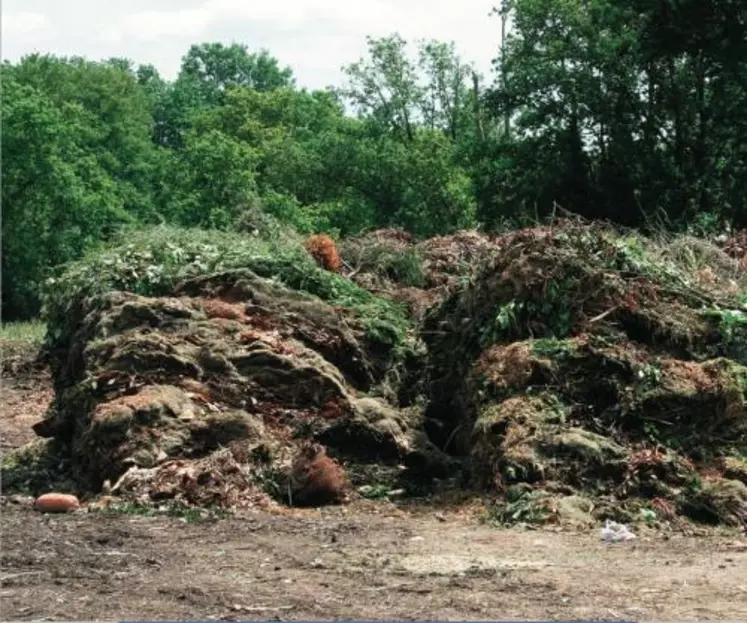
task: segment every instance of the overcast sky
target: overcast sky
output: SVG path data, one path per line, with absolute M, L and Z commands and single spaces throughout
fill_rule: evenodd
M 500 38 L 500 24 L 497 17 L 488 17 L 495 0 L 286 0 L 130 0 L 126 2 L 111 0 L 2 0 L 2 56 L 12 62 L 31 52 L 49 52 L 61 55 L 80 55 L 96 60 L 113 57 L 127 57 L 138 63 L 153 63 L 166 78 L 175 78 L 182 56 L 192 43 L 212 41 L 245 43 L 252 51 L 265 47 L 284 64 L 292 67 L 300 87 L 319 88 L 342 83 L 340 67 L 356 60 L 364 53 L 365 35 L 382 36 L 397 31 L 410 42 L 422 37 L 455 42 L 464 60 L 472 61 L 485 78 L 490 78 L 491 59 L 496 56 Z

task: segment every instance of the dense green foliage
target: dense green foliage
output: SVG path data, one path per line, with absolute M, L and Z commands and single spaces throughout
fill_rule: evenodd
M 550 210 L 553 201 L 582 214 L 638 225 L 653 214 L 665 215 L 670 222 L 735 220 L 743 226 L 747 221 L 747 114 L 747 4 L 738 0 L 665 0 L 654 3 L 637 0 L 511 0 L 513 28 L 502 52 L 501 85 L 491 95 L 492 109 L 509 121 L 512 166 L 505 166 L 494 180 L 500 197 L 520 199 L 524 207 L 535 201 L 541 213 Z M 507 202 L 499 200 L 494 209 L 505 209 Z
M 446 42 L 420 42 L 414 54 L 398 35 L 369 40 L 366 57 L 346 68 L 347 82 L 338 89 L 312 92 L 297 87 L 291 70 L 280 66 L 269 52 L 213 43 L 192 46 L 183 58 L 180 74 L 172 83 L 161 78 L 152 66 L 136 66 L 121 58 L 103 62 L 35 55 L 3 65 L 2 132 L 3 283 L 2 308 L 6 319 L 29 317 L 39 311 L 42 285 L 52 269 L 110 241 L 124 228 L 162 224 L 229 231 L 252 229 L 270 217 L 304 234 L 319 231 L 345 236 L 376 227 L 401 226 L 422 237 L 481 225 L 486 228 L 545 217 L 559 205 L 567 210 L 638 226 L 661 220 L 678 227 L 747 224 L 747 4 L 738 0 L 664 0 L 654 4 L 637 0 L 506 0 L 497 12 L 507 34 L 497 51 L 495 83 L 485 82 Z
M 370 336 L 385 344 L 400 346 L 405 343 L 410 325 L 407 315 L 401 307 L 377 297 L 341 276 L 324 270 L 308 254 L 295 234 L 279 228 L 272 236 L 248 235 L 223 231 L 156 226 L 145 230 L 121 232 L 106 251 L 93 252 L 67 265 L 61 273 L 50 278 L 45 285 L 43 297 L 46 317 L 54 340 L 57 329 L 64 325 L 69 307 L 85 298 L 94 297 L 113 290 L 120 290 L 148 296 L 162 296 L 170 294 L 178 283 L 190 278 L 236 269 L 248 269 L 260 277 L 272 280 L 291 289 L 315 296 L 330 304 L 350 310 Z

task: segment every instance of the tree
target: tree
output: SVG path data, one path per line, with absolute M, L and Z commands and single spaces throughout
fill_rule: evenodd
M 220 43 L 205 43 L 191 46 L 183 60 L 179 79 L 195 84 L 200 93 L 202 102 L 208 106 L 220 105 L 223 101 L 226 91 L 232 86 L 245 86 L 260 91 L 265 91 L 292 86 L 294 82 L 291 68 L 281 68 L 278 61 L 265 50 L 261 50 L 257 53 L 249 53 L 247 46 L 236 44 L 226 46 Z
M 466 128 L 474 111 L 473 93 L 469 85 L 475 69 L 462 60 L 456 52 L 453 42 L 418 41 L 417 59 L 409 58 L 407 51 L 407 42 L 397 34 L 381 38 L 368 38 L 368 56 L 344 68 L 349 82 L 342 92 L 361 115 L 371 117 L 403 139 L 413 141 L 415 127 L 422 125 L 434 130 L 439 129 L 456 141 L 462 130 Z
M 511 28 L 498 63 L 502 80 L 489 97 L 495 118 L 511 118 L 515 135 L 505 142 L 504 152 L 516 154 L 524 149 L 514 143 L 535 145 L 535 158 L 521 166 L 547 173 L 540 193 L 514 185 L 525 175 L 506 169 L 495 190 L 503 195 L 523 196 L 522 201 L 540 198 L 537 213 L 549 213 L 555 200 L 589 217 L 605 217 L 634 226 L 645 223 L 649 216 L 662 210 L 675 222 L 686 223 L 699 213 L 717 213 L 734 218 L 744 204 L 743 166 L 744 122 L 735 118 L 733 104 L 745 102 L 745 4 L 725 0 L 710 0 L 702 3 L 667 0 L 657 3 L 622 0 L 565 0 L 512 0 L 510 7 Z
M 265 50 L 250 54 L 246 46 L 237 44 L 226 46 L 220 43 L 204 43 L 191 46 L 182 60 L 181 70 L 175 82 L 169 86 L 159 99 L 154 110 L 155 125 L 153 138 L 158 145 L 171 148 L 183 148 L 185 134 L 189 131 L 196 116 L 206 109 L 224 106 L 227 93 L 234 87 L 244 87 L 263 92 L 283 88 L 293 88 L 294 80 L 290 68 L 281 68 L 279 62 Z
M 79 104 L 67 102 L 57 103 L 35 86 L 20 83 L 12 69 L 7 64 L 3 70 L 2 135 L 3 173 L 2 196 L 3 215 L 2 224 L 3 251 L 2 258 L 2 306 L 4 319 L 25 318 L 39 311 L 39 286 L 50 268 L 77 257 L 86 249 L 111 235 L 118 225 L 133 222 L 115 183 L 101 164 L 91 136 L 91 115 Z
M 369 56 L 346 67 L 344 72 L 348 75 L 349 85 L 342 91 L 362 115 L 370 115 L 385 127 L 407 140 L 413 140 L 413 128 L 419 112 L 418 105 L 422 98 L 422 91 L 417 82 L 416 70 L 412 62 L 407 58 L 405 42 L 399 35 L 395 34 L 381 39 L 367 38 Z
M 341 92 L 357 109 L 363 122 L 354 147 L 346 148 L 347 169 L 341 173 L 347 187 L 354 189 L 373 206 L 376 223 L 381 226 L 405 226 L 419 235 L 432 235 L 474 225 L 475 209 L 474 193 L 469 175 L 469 159 L 475 142 L 485 132 L 480 121 L 479 94 L 468 85 L 475 71 L 457 55 L 454 44 L 420 40 L 416 59 L 408 57 L 406 42 L 398 34 L 379 39 L 368 38 L 368 56 L 347 67 L 348 84 Z
M 168 222 L 191 227 L 230 229 L 235 226 L 245 207 L 255 201 L 257 194 L 255 171 L 257 164 L 257 152 L 245 143 L 238 141 L 216 129 L 203 131 L 193 130 L 187 134 L 184 148 L 173 154 L 169 163 L 169 181 L 165 186 L 162 213 Z
M 98 63 L 79 58 L 60 58 L 35 54 L 25 57 L 15 66 L 6 65 L 6 72 L 10 70 L 19 84 L 30 86 L 46 96 L 55 105 L 61 109 L 67 104 L 77 104 L 87 121 L 80 128 L 78 143 L 83 144 L 95 155 L 100 165 L 115 182 L 115 189 L 125 210 L 144 221 L 151 217 L 153 208 L 151 186 L 154 151 L 150 136 L 153 121 L 147 95 L 141 88 L 128 62 L 117 60 Z
M 473 94 L 469 88 L 469 79 L 476 72 L 472 66 L 463 62 L 457 53 L 453 42 L 426 41 L 420 43 L 419 56 L 419 68 L 425 82 L 421 97 L 422 101 L 421 105 L 425 125 L 433 129 L 441 129 L 454 141 L 458 140 L 465 129 L 472 129 L 469 123 L 474 108 L 469 104 Z

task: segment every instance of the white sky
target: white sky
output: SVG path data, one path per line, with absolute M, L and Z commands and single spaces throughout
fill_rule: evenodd
M 112 0 L 2 0 L 2 58 L 14 61 L 31 52 L 84 56 L 93 60 L 115 57 L 127 57 L 138 63 L 153 63 L 165 78 L 175 78 L 181 59 L 191 44 L 204 42 L 243 43 L 252 51 L 265 47 L 284 65 L 291 65 L 300 87 L 319 88 L 342 83 L 341 67 L 359 59 L 365 51 L 365 35 L 380 36 L 398 32 L 408 41 L 423 38 L 454 41 L 463 60 L 473 62 L 486 79 L 492 80 L 491 61 L 497 54 L 500 38 L 499 18 L 488 16 L 497 0 L 231 0 L 130 0 L 123 2 Z

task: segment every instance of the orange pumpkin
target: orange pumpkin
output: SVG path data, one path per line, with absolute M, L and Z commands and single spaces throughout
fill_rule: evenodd
M 41 496 L 34 501 L 34 509 L 44 513 L 62 513 L 71 511 L 80 507 L 80 503 L 77 497 L 73 495 L 54 493 L 49 493 Z

